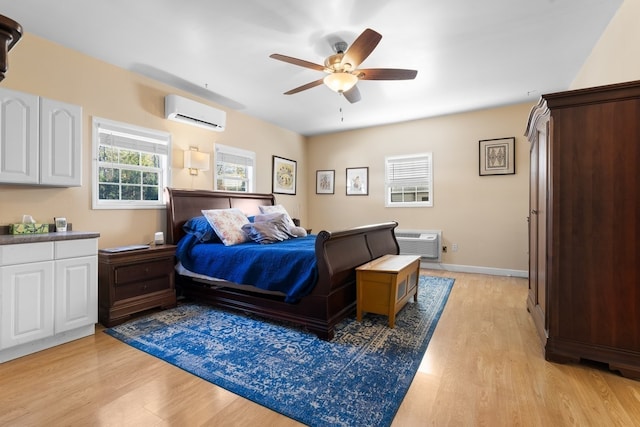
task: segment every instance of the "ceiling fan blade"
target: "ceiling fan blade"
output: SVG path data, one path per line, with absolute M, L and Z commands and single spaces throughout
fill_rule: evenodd
M 399 69 L 373 68 L 371 69 L 363 69 L 357 70 L 356 74 L 360 80 L 410 80 L 415 78 L 417 74 L 417 70 Z
M 344 54 L 342 61 L 342 65 L 351 64 L 351 70 L 356 69 L 371 53 L 379 43 L 382 37 L 382 35 L 371 29 L 366 29 L 351 45 Z
M 290 95 L 309 89 L 320 85 L 323 84 L 323 79 L 319 79 L 319 80 L 314 81 L 298 87 L 288 91 L 284 93 L 286 95 Z
M 343 93 L 344 97 L 351 103 L 355 103 L 361 100 L 361 95 L 359 90 L 357 86 L 353 86 L 351 89 Z
M 300 59 L 284 55 L 278 54 L 273 54 L 269 56 L 271 58 L 285 62 L 295 65 L 320 71 L 325 71 L 325 67 L 321 65 Z

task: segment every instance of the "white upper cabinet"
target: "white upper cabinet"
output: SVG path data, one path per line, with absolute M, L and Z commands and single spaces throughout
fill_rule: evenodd
M 82 108 L 79 106 L 39 97 L 29 94 L 0 88 L 0 183 L 26 184 L 56 186 L 80 186 L 82 175 L 82 134 L 81 130 Z
M 82 142 L 81 128 L 82 110 L 80 106 L 65 103 L 44 98 L 40 98 L 40 161 L 41 183 L 45 185 L 64 186 L 80 186 L 82 174 L 81 161 Z
M 0 89 L 0 182 L 22 184 L 39 184 L 40 180 L 39 171 L 39 101 L 37 96 L 5 89 Z

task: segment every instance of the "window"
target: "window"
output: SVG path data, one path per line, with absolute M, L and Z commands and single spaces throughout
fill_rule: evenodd
M 250 151 L 240 149 L 219 144 L 215 144 L 215 157 L 216 171 L 214 189 L 220 191 L 253 192 L 255 187 L 255 153 Z
M 385 189 L 386 193 L 385 202 L 385 206 L 390 207 L 433 207 L 433 201 L 432 152 L 414 155 L 400 156 L 389 157 L 385 158 Z
M 146 209 L 165 208 L 163 189 L 168 185 L 169 176 L 170 134 L 163 132 L 93 117 L 93 209 Z

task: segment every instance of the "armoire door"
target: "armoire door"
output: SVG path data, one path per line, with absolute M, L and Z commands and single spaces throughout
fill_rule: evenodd
M 528 308 L 532 315 L 537 330 L 544 342 L 548 335 L 546 278 L 547 262 L 547 214 L 548 154 L 547 121 L 542 121 L 536 127 L 536 133 L 531 141 L 530 162 L 530 201 L 529 224 L 529 285 Z

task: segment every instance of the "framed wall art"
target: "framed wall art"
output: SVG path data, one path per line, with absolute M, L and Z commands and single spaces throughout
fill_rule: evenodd
M 316 170 L 316 194 L 334 194 L 335 174 L 335 170 Z
M 494 175 L 498 175 L 515 174 L 515 137 L 503 138 L 484 140 L 479 140 L 479 176 Z
M 346 195 L 368 195 L 368 167 L 360 167 L 356 168 L 346 168 Z
M 273 155 L 273 167 L 272 171 L 273 175 L 272 180 L 272 192 L 278 194 L 285 194 L 296 195 L 296 183 L 297 163 L 296 161 L 280 157 Z

